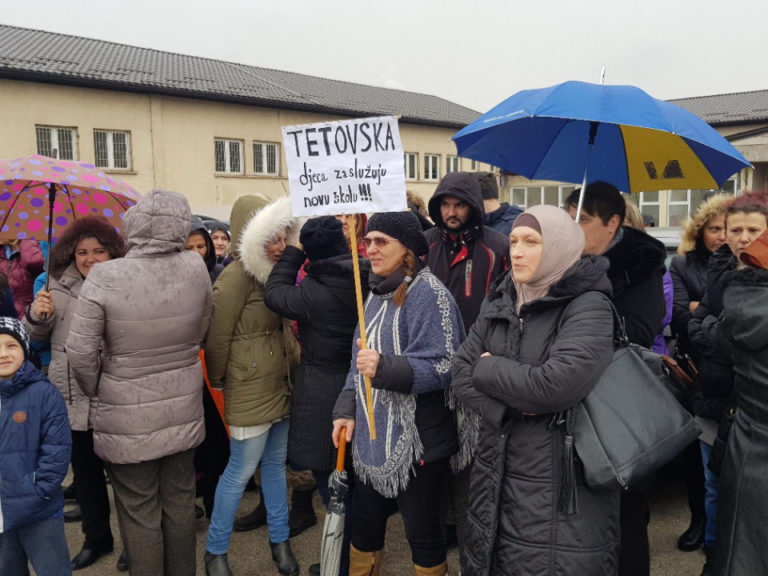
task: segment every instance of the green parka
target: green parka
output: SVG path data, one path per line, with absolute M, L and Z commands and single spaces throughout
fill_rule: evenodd
M 292 218 L 289 198 L 284 198 L 270 204 L 265 199 L 254 196 L 244 196 L 237 200 L 232 208 L 231 229 L 235 259 L 219 276 L 213 288 L 214 307 L 212 321 L 205 342 L 206 361 L 210 382 L 215 387 L 223 387 L 225 398 L 225 415 L 227 424 L 235 426 L 253 426 L 267 423 L 289 416 L 290 408 L 291 368 L 298 363 L 298 345 L 291 331 L 290 321 L 283 319 L 269 309 L 264 302 L 264 288 L 273 264 L 266 256 L 265 243 L 278 233 L 298 225 L 297 219 Z

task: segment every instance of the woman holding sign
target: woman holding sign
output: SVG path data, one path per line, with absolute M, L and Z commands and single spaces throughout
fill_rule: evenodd
M 459 441 L 453 412 L 447 407 L 451 360 L 455 350 L 463 339 L 464 331 L 457 305 L 445 287 L 418 260 L 429 249 L 416 216 L 409 212 L 378 213 L 369 220 L 364 240 L 371 265 L 370 294 L 365 306 L 365 323 L 368 336 L 367 349 L 362 349 L 357 330 L 351 369 L 334 408 L 333 442 L 337 447 L 342 426 L 347 428 L 346 437 L 352 444 L 356 480 L 352 542 L 350 550 L 350 576 L 376 574 L 381 561 L 388 516 L 398 507 L 402 515 L 416 574 L 443 575 L 447 570 L 445 545 L 441 530 L 440 511 L 441 494 L 451 474 L 451 457 L 459 453 Z M 369 377 L 373 388 L 373 410 L 369 413 L 366 408 L 364 377 Z M 369 418 L 375 419 L 376 439 L 371 440 Z

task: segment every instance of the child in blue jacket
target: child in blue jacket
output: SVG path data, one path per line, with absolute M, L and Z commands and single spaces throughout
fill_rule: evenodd
M 71 571 L 63 518 L 63 498 L 61 484 L 67 472 L 71 453 L 71 438 L 65 402 L 61 394 L 27 358 L 29 353 L 29 337 L 23 325 L 14 318 L 0 317 L 0 574 L 7 576 L 27 576 L 30 562 L 37 576 L 70 576 Z

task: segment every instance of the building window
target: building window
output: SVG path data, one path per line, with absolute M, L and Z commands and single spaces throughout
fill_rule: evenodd
M 525 208 L 541 204 L 563 207 L 566 199 L 575 188 L 574 186 L 543 186 L 515 187 L 510 189 L 510 203 Z
M 415 153 L 410 153 L 406 152 L 404 155 L 405 169 L 405 178 L 408 180 L 418 180 L 418 155 Z
M 219 139 L 215 139 L 215 170 L 217 173 L 236 174 L 243 174 L 243 150 L 242 141 L 238 140 Z
M 645 192 L 640 192 L 639 205 L 640 210 L 643 215 L 651 216 L 656 226 L 660 226 L 665 225 L 660 222 L 660 191 L 647 191 Z
M 472 171 L 476 171 L 477 169 L 477 162 L 476 160 L 472 160 L 471 163 L 471 169 Z
M 446 173 L 456 172 L 460 171 L 460 159 L 456 156 L 452 156 L 448 155 L 446 158 Z
M 105 130 L 98 129 L 94 131 L 94 142 L 95 162 L 96 166 L 116 170 L 130 170 L 131 166 L 130 132 L 125 131 Z
M 254 173 L 260 174 L 279 175 L 280 144 L 271 142 L 263 142 L 253 141 L 254 168 Z
M 424 157 L 425 160 L 424 165 L 424 179 L 434 181 L 439 180 L 440 176 L 440 155 L 425 154 Z
M 48 126 L 36 126 L 37 153 L 44 156 L 60 159 L 71 160 L 77 160 L 77 132 L 76 128 L 68 128 Z

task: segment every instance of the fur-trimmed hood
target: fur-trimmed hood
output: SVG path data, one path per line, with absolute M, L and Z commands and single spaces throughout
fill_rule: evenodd
M 251 216 L 242 232 L 237 250 L 244 270 L 261 284 L 265 285 L 274 264 L 266 255 L 265 244 L 279 233 L 287 230 L 288 243 L 292 243 L 293 236 L 297 238 L 304 219 L 293 218 L 290 198 L 282 197 L 258 210 Z M 233 228 L 233 237 L 235 232 Z

